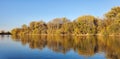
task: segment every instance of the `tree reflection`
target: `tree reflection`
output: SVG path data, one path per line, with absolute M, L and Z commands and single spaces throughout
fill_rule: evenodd
M 12 36 L 12 39 L 15 41 L 22 41 L 20 42 L 24 45 L 29 44 L 29 47 L 32 49 L 39 49 L 41 50 L 46 47 L 56 52 L 59 52 L 65 54 L 72 49 L 73 50 L 79 54 L 85 56 L 92 56 L 96 53 L 104 52 L 106 56 L 107 59 L 120 59 L 120 37 L 116 37 L 110 36 L 112 37 L 96 36 L 50 36 L 42 35 L 44 36 L 38 35 L 27 35 L 25 36 Z
M 93 36 L 89 37 L 90 36 L 87 37 L 83 36 L 85 37 L 80 37 L 79 39 L 79 37 L 73 40 L 76 40 L 78 42 L 75 48 L 76 48 L 75 52 L 76 51 L 81 55 L 90 56 L 94 55 L 94 54 L 96 51 L 97 44 L 96 41 L 96 37 Z M 74 44 L 74 43 L 73 42 L 73 44 Z

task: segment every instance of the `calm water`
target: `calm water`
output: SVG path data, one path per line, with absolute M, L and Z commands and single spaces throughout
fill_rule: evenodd
M 103 37 L 89 36 L 85 37 L 85 36 L 80 37 L 64 36 L 23 36 L 19 37 L 15 36 L 9 36 L 5 35 L 7 36 L 0 36 L 0 59 L 120 59 L 120 37 Z

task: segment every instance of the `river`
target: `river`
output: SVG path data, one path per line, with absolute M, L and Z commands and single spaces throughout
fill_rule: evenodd
M 120 37 L 116 37 L 110 36 L 112 37 L 96 36 L 73 36 L 75 37 L 71 36 L 42 36 L 38 35 L 28 36 L 23 36 L 17 37 L 19 36 L 4 35 L 0 35 L 0 59 L 120 59 Z

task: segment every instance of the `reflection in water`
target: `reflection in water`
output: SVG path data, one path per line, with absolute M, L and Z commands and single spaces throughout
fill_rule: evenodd
M 7 38 L 11 37 L 9 36 L 11 35 L 0 35 L 0 40 L 1 40 L 6 37 Z
M 41 50 L 46 47 L 47 47 L 52 50 L 56 52 L 60 52 L 64 54 L 72 49 L 73 50 L 79 54 L 81 55 L 88 56 L 92 56 L 96 53 L 104 52 L 107 59 L 120 59 L 120 37 L 109 37 L 93 36 L 80 36 L 78 37 L 74 36 L 76 37 L 70 36 L 38 36 L 40 35 L 34 36 L 35 35 L 31 36 L 30 35 L 26 36 L 19 36 L 21 37 L 16 36 L 12 36 L 12 39 L 15 41 L 21 41 L 21 42 L 23 45 L 28 44 L 30 45 L 28 46 L 32 49 L 35 49 L 36 48 Z

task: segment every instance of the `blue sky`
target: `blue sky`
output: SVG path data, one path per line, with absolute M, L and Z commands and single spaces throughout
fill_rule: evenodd
M 10 30 L 16 27 L 20 27 L 23 24 L 28 24 L 32 21 L 38 21 L 42 20 L 46 22 L 47 22 L 55 18 L 67 17 L 68 19 L 73 20 L 80 16 L 85 15 L 92 15 L 96 17 L 103 17 L 103 15 L 113 7 L 116 6 L 120 6 L 120 0 L 0 0 L 0 30 Z

